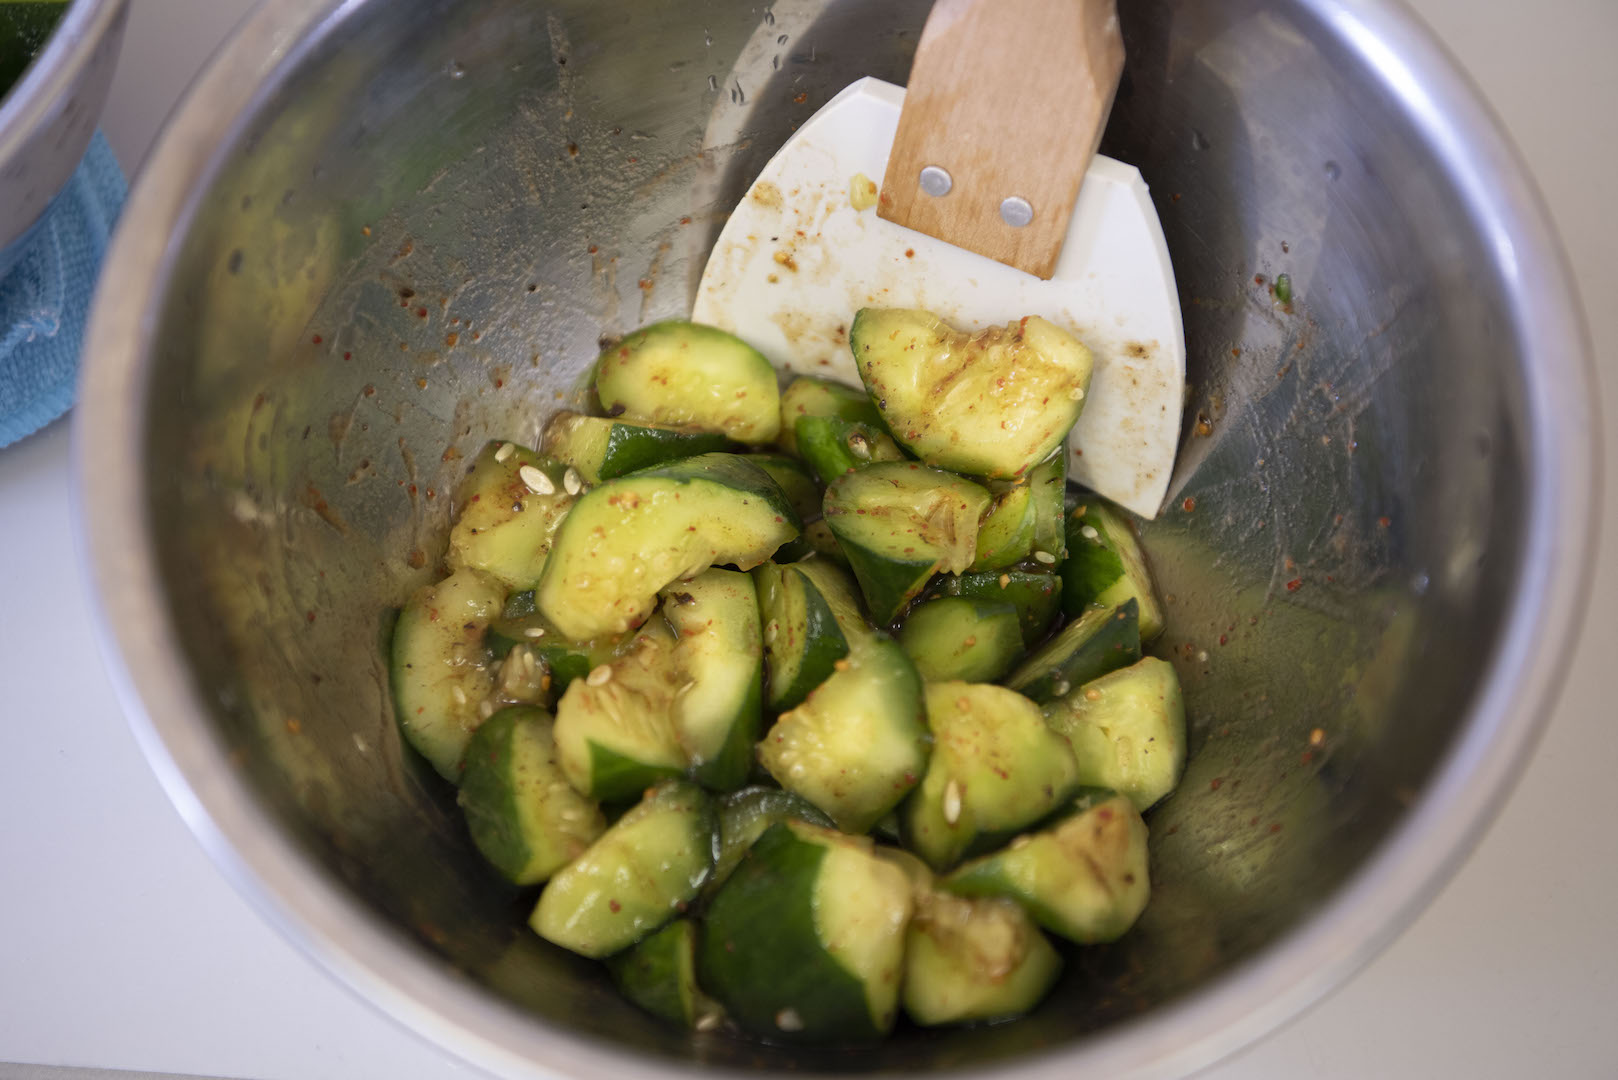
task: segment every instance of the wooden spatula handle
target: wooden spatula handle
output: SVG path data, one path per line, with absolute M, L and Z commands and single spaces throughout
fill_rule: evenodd
M 1114 0 L 937 0 L 919 41 L 899 125 L 881 191 L 880 216 L 1046 279 L 1053 273 L 1080 185 L 1100 140 L 1122 70 L 1124 53 Z

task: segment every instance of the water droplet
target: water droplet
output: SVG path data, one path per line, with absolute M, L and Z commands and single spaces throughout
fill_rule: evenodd
M 1430 580 L 1428 575 L 1424 572 L 1417 572 L 1413 577 L 1411 581 L 1411 587 L 1413 592 L 1418 596 L 1424 595 L 1429 588 Z
M 466 71 L 457 61 L 451 60 L 446 67 L 446 71 L 450 78 L 458 80 L 464 77 Z
M 711 48 L 714 42 L 711 32 L 707 31 L 705 27 L 704 36 L 704 45 Z
M 777 45 L 786 45 L 789 39 L 789 35 L 785 34 L 780 34 L 777 39 Z
M 1202 151 L 1211 148 L 1211 142 L 1204 134 L 1197 130 L 1193 130 L 1191 141 L 1193 150 Z
M 716 91 L 718 87 L 717 77 L 711 74 L 710 74 L 707 81 L 709 91 Z
M 763 20 L 766 25 L 774 25 L 776 20 L 772 9 L 766 9 L 763 15 Z
M 1340 178 L 1341 172 L 1340 166 L 1333 160 L 1328 160 L 1323 167 L 1326 177 L 1331 181 L 1336 181 Z

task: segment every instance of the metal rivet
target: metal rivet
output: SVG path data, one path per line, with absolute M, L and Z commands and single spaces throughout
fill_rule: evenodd
M 1034 214 L 1032 206 L 1027 200 L 1019 196 L 1011 196 L 1002 201 L 1000 205 L 1000 216 L 1005 223 L 1013 227 L 1024 227 L 1032 222 Z
M 941 167 L 930 165 L 925 167 L 920 171 L 919 180 L 920 187 L 926 194 L 937 197 L 945 196 L 951 189 L 953 182 L 949 173 Z

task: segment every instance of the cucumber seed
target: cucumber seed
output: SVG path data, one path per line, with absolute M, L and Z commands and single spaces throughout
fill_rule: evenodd
M 497 462 L 505 462 L 512 456 L 515 451 L 515 445 L 507 441 L 501 445 L 495 453 L 494 457 Z
M 599 687 L 611 680 L 613 673 L 611 666 L 605 664 L 592 669 L 586 679 L 587 685 L 593 687 Z
M 1057 561 L 1056 556 L 1049 552 L 1041 550 L 1034 551 L 1034 557 L 1038 562 L 1048 565 L 1054 565 Z

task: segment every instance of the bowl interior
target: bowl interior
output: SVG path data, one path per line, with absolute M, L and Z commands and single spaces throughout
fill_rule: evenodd
M 1154 902 L 1125 941 L 1076 956 L 1055 994 L 1027 1021 L 980 1031 L 902 1032 L 875 1049 L 808 1052 L 667 1031 L 621 1001 L 596 966 L 545 945 L 522 925 L 531 896 L 502 884 L 471 850 L 449 790 L 401 746 L 391 715 L 384 657 L 395 607 L 435 570 L 466 463 L 493 436 L 533 442 L 549 410 L 572 396 L 601 339 L 688 309 L 705 254 L 728 209 L 792 127 L 857 76 L 903 81 L 928 3 L 781 0 L 768 9 L 737 1 L 396 3 L 347 2 L 283 60 L 189 207 L 158 316 L 145 411 L 143 501 L 173 624 L 218 740 L 267 814 L 306 851 L 309 870 L 338 882 L 414 951 L 519 1007 L 537 1024 L 660 1058 L 724 1065 L 864 1069 L 982 1065 L 1067 1044 L 1200 991 L 1288 934 L 1359 871 L 1422 794 L 1459 732 L 1500 636 L 1522 557 L 1527 468 L 1522 365 L 1528 328 L 1514 322 L 1506 272 L 1396 85 L 1309 3 L 1140 0 L 1122 6 L 1129 60 L 1103 151 L 1138 166 L 1152 189 L 1178 276 L 1192 383 L 1170 503 L 1143 532 L 1170 621 L 1155 651 L 1174 662 L 1187 691 L 1194 755 L 1179 793 L 1152 813 Z

